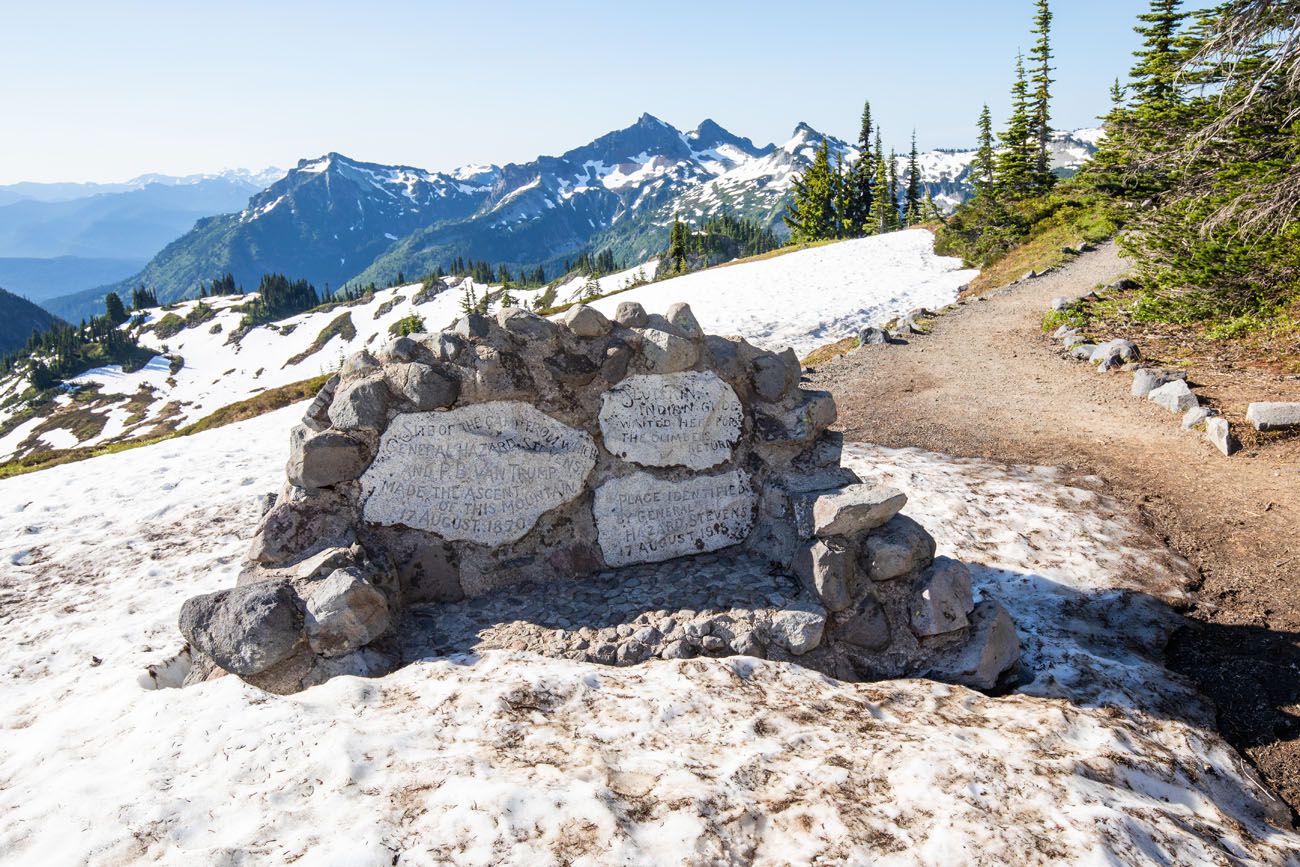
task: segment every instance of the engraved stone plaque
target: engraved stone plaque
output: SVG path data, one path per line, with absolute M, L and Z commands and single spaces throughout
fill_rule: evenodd
M 744 541 L 753 525 L 755 496 L 747 474 L 738 470 L 715 476 L 699 476 L 679 481 L 665 481 L 643 472 L 609 480 L 595 490 L 594 510 L 599 544 L 608 565 L 617 566 L 666 560 L 681 556 L 724 548 Z
M 743 413 L 741 403 L 731 386 L 713 372 L 688 371 L 681 373 L 631 376 L 603 394 L 599 421 L 605 445 L 611 454 L 642 465 L 660 467 L 679 465 L 698 470 L 706 469 L 728 460 L 741 432 Z
M 494 546 L 516 541 L 528 533 L 542 514 L 578 496 L 597 459 L 593 438 L 554 419 L 529 404 L 515 401 L 498 401 L 463 407 L 445 412 L 407 413 L 395 417 L 381 438 L 378 453 L 361 480 L 364 520 L 427 530 L 449 540 L 461 540 Z

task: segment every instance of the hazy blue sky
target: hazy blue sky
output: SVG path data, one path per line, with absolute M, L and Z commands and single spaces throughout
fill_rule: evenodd
M 67 0 L 0 0 L 0 180 L 121 180 L 149 171 L 179 174 L 239 167 L 285 166 L 334 149 L 360 159 L 443 170 L 469 162 L 525 161 L 541 153 L 558 153 L 649 112 L 685 130 L 707 117 L 760 143 L 785 140 L 801 119 L 826 132 L 854 138 L 862 100 L 870 97 L 892 143 L 902 148 L 915 125 L 922 147 L 969 145 L 979 104 L 987 99 L 1001 122 L 1016 49 L 1030 45 L 1031 0 L 837 0 L 632 3 L 372 0 L 365 2 Z M 1127 70 L 1136 40 L 1131 28 L 1146 0 L 1055 0 L 1058 79 L 1055 126 L 1089 126 L 1106 107 L 1108 84 Z

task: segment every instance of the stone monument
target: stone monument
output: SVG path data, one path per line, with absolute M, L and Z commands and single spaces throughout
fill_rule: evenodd
M 994 599 L 974 602 L 965 565 L 936 555 L 930 534 L 900 512 L 907 499 L 895 489 L 863 483 L 840 463 L 841 437 L 828 429 L 836 417 L 831 394 L 800 388 L 801 367 L 793 351 L 764 352 L 743 340 L 704 334 L 686 304 L 658 316 L 625 302 L 613 320 L 581 304 L 552 320 L 512 307 L 491 316 L 470 314 L 442 333 L 398 338 L 377 351 L 354 354 L 322 389 L 291 437 L 285 485 L 263 516 L 237 587 L 188 600 L 179 617 L 192 661 L 187 684 L 229 672 L 271 692 L 290 693 L 339 674 L 376 675 L 422 655 L 501 645 L 616 665 L 697 655 L 745 654 L 799 662 L 845 680 L 922 674 L 989 690 L 1017 665 L 1020 647 L 1009 615 Z

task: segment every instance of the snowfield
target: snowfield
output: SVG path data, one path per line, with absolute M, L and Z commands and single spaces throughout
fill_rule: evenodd
M 98 397 L 62 422 L 31 419 L 0 435 L 0 462 L 42 447 L 70 448 L 144 436 L 197 421 L 220 408 L 268 390 L 334 372 L 346 356 L 365 348 L 376 349 L 390 338 L 390 328 L 407 317 L 419 316 L 430 333 L 449 327 L 459 316 L 466 287 L 480 297 L 491 287 L 465 279 L 436 294 L 421 295 L 420 283 L 379 290 L 367 301 L 302 314 L 248 331 L 236 342 L 228 342 L 243 318 L 238 308 L 252 295 L 204 299 L 215 312 L 213 318 L 164 338 L 145 332 L 141 342 L 161 354 L 140 370 L 125 374 L 119 365 L 96 368 L 70 381 L 76 385 L 98 387 Z M 792 345 L 800 355 L 920 307 L 939 308 L 954 301 L 961 287 L 976 275 L 955 259 L 935 256 L 930 232 L 908 231 L 875 238 L 847 241 L 742 264 L 720 267 L 620 292 L 638 279 L 653 279 L 659 264 L 655 260 L 599 279 L 601 293 L 619 292 L 592 304 L 611 316 L 621 301 L 640 301 L 649 311 L 662 313 L 675 301 L 688 301 L 707 332 L 740 335 L 765 348 L 779 350 Z M 148 322 L 156 323 L 169 313 L 184 319 L 201 301 L 191 299 L 167 309 L 148 310 Z M 554 299 L 557 304 L 581 299 L 585 278 L 558 285 Z M 543 290 L 511 290 L 520 304 L 532 305 Z M 0 410 L 0 426 L 23 408 L 17 403 Z M 26 384 L 0 382 L 0 398 Z M 101 429 L 86 424 L 86 414 L 104 420 Z
M 880 324 L 919 307 L 938 309 L 955 301 L 961 288 L 979 273 L 963 269 L 959 259 L 935 255 L 930 231 L 914 230 L 814 247 L 753 262 L 718 267 L 632 289 L 590 304 L 610 317 L 622 301 L 636 301 L 652 312 L 662 312 L 675 301 L 688 302 L 706 333 L 740 335 L 762 348 L 778 350 L 791 346 L 801 357 L 817 347 L 857 334 L 863 327 Z
M 1280 830 L 1287 814 L 1211 728 L 1212 714 L 1153 654 L 1187 579 L 1187 569 L 1112 503 L 1091 490 L 1064 486 L 1053 472 L 861 446 L 849 450 L 859 474 L 900 484 L 912 497 L 906 511 L 936 531 L 940 552 L 972 562 L 978 593 L 993 592 L 1012 609 L 1024 641 L 1029 681 L 1000 699 L 920 680 L 847 685 L 792 665 L 747 658 L 662 662 L 617 669 L 504 652 L 420 662 L 381 679 L 341 678 L 291 697 L 269 696 L 231 677 L 184 689 L 156 689 L 144 670 L 180 649 L 175 617 L 183 598 L 232 584 L 258 515 L 258 495 L 278 488 L 296 407 L 202 434 L 0 482 L 0 862 L 11 864 L 589 865 L 818 864 L 942 865 L 965 864 L 1300 864 L 1300 836 Z

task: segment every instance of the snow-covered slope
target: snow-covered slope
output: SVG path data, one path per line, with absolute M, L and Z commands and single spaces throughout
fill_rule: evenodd
M 0 860 L 14 864 L 582 865 L 749 864 L 1007 865 L 1297 865 L 1300 837 L 1269 825 L 1286 819 L 1239 758 L 1211 730 L 1212 712 L 1154 659 L 1162 599 L 1176 599 L 1185 574 L 1143 529 L 1092 491 L 1063 486 L 1050 470 L 1001 468 L 919 452 L 853 447 L 851 457 L 864 478 L 887 478 L 908 490 L 910 512 L 937 532 L 940 552 L 971 561 L 978 594 L 991 591 L 1015 610 L 1033 680 L 1001 699 L 916 679 L 861 685 L 836 682 L 793 665 L 745 658 L 660 662 L 621 670 L 505 652 L 423 661 L 380 679 L 341 678 L 291 697 L 268 696 L 232 677 L 181 690 L 156 688 L 144 670 L 178 650 L 175 615 L 185 597 L 232 584 L 259 512 L 255 496 L 278 486 L 295 408 L 199 435 L 23 477 L 0 481 L 0 661 Z
M 268 390 L 335 371 L 347 354 L 388 341 L 391 326 L 409 316 L 419 316 L 429 332 L 449 327 L 461 313 L 463 283 L 432 293 L 418 283 L 381 290 L 364 302 L 301 314 L 274 324 L 253 328 L 234 342 L 247 295 L 204 299 L 215 316 L 165 338 L 146 330 L 141 342 L 161 354 L 141 370 L 124 374 L 120 366 L 100 367 L 72 380 L 73 385 L 96 389 L 94 394 L 64 394 L 38 418 L 16 423 L 24 405 L 15 402 L 0 411 L 0 460 L 54 447 L 86 446 L 159 432 L 194 422 L 220 408 Z M 918 307 L 938 308 L 950 303 L 976 272 L 961 269 L 959 260 L 936 256 L 929 232 L 911 231 L 872 238 L 842 242 L 752 262 L 716 268 L 643 286 L 594 302 L 595 307 L 611 315 L 620 301 L 635 300 L 660 313 L 678 300 L 691 304 L 703 326 L 712 333 L 737 334 L 772 350 L 792 346 L 801 354 Z M 610 293 L 656 275 L 656 261 L 600 278 L 600 293 Z M 150 325 L 169 315 L 184 318 L 201 302 L 194 300 L 147 312 Z M 553 304 L 574 302 L 584 296 L 586 279 L 558 285 Z M 0 380 L 0 403 L 24 388 L 24 379 Z M 511 290 L 520 304 L 533 306 L 541 290 Z M 489 287 L 473 283 L 479 298 Z
M 816 247 L 753 262 L 723 266 L 648 285 L 592 302 L 595 308 L 611 316 L 621 301 L 637 301 L 650 311 L 662 311 L 675 301 L 687 301 L 707 333 L 737 334 L 762 347 L 778 350 L 791 345 L 801 356 L 822 345 L 856 334 L 861 328 L 882 323 L 919 307 L 940 308 L 955 301 L 960 289 L 979 272 L 963 269 L 959 259 L 936 256 L 929 231 L 913 230 Z

